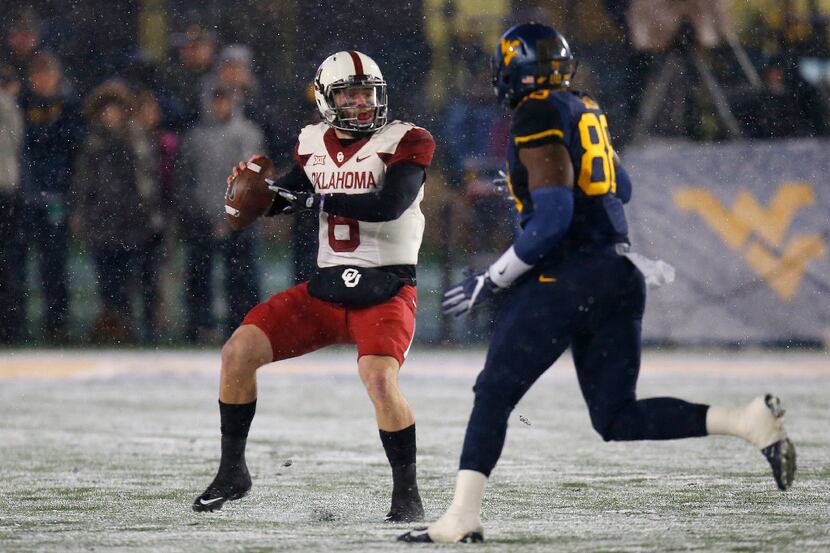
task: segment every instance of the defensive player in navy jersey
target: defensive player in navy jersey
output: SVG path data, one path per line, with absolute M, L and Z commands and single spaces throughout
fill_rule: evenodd
M 466 431 L 453 503 L 434 524 L 399 536 L 402 541 L 451 543 L 484 539 L 479 513 L 486 481 L 499 459 L 504 443 L 509 415 L 523 395 L 569 346 L 572 351 L 578 379 L 595 430 L 606 440 L 662 440 L 724 434 L 739 436 L 759 448 L 768 460 L 779 489 L 789 488 L 795 473 L 795 449 L 782 426 L 780 401 L 768 393 L 739 408 L 714 407 L 667 397 L 637 399 L 636 391 L 641 349 L 641 323 L 645 302 L 645 280 L 661 276 L 635 266 L 628 252 L 627 225 L 623 205 L 630 200 L 633 185 L 612 148 L 605 114 L 589 95 L 569 89 L 576 64 L 566 40 L 551 27 L 533 23 L 512 27 L 501 38 L 494 57 L 494 85 L 500 102 L 514 111 L 508 160 L 508 183 L 522 217 L 522 230 L 511 247 L 485 272 L 472 275 L 444 293 L 443 311 L 460 316 L 497 294 L 503 295 L 484 367 L 474 386 L 475 402 Z

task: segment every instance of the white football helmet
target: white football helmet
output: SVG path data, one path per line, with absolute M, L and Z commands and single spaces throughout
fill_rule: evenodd
M 387 87 L 377 63 L 365 54 L 352 50 L 338 52 L 328 57 L 318 68 L 314 82 L 314 88 L 316 103 L 324 121 L 333 128 L 351 132 L 373 132 L 387 124 Z M 359 95 L 361 99 L 356 100 L 348 94 L 350 89 L 365 89 L 369 93 Z M 359 112 L 359 108 L 370 108 L 374 111 L 372 116 Z M 342 95 L 338 105 L 335 101 L 335 95 Z

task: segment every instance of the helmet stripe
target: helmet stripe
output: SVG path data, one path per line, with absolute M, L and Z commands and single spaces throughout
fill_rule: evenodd
M 355 67 L 355 77 L 364 77 L 363 65 L 357 52 L 349 50 L 348 53 L 352 59 Z

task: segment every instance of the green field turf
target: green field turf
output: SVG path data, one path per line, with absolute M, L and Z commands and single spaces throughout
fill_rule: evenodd
M 188 551 L 211 552 L 320 551 L 421 551 L 449 549 L 395 543 L 394 537 L 413 526 L 383 524 L 391 483 L 369 402 L 352 367 L 355 358 L 349 350 L 337 350 L 268 369 L 260 375 L 258 409 L 249 440 L 248 463 L 255 481 L 251 495 L 213 514 L 195 514 L 189 509 L 193 499 L 210 482 L 218 463 L 218 411 L 216 404 L 218 357 L 215 352 L 137 353 L 78 352 L 37 354 L 0 352 L 0 503 L 0 551 Z M 798 450 L 799 471 L 792 491 L 778 492 L 760 453 L 739 440 L 720 437 L 671 442 L 605 443 L 592 431 L 569 360 L 564 360 L 540 380 L 512 415 L 505 452 L 489 483 L 483 510 L 485 544 L 460 546 L 465 551 L 693 552 L 830 552 L 830 364 L 827 354 L 679 353 L 647 357 L 640 396 L 677 395 L 693 401 L 738 404 L 768 390 L 780 395 L 788 412 L 785 421 Z M 483 352 L 414 351 L 400 380 L 418 420 L 420 485 L 428 517 L 437 517 L 450 500 L 464 428 L 472 402 L 471 388 Z

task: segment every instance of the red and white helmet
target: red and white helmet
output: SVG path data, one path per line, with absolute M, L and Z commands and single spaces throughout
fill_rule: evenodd
M 331 127 L 345 131 L 358 132 L 371 132 L 379 129 L 387 124 L 387 87 L 377 63 L 365 54 L 353 50 L 337 52 L 325 59 L 317 70 L 314 82 L 315 99 L 319 110 L 325 122 Z M 335 93 L 352 88 L 372 89 L 372 98 L 368 106 L 374 109 L 373 117 L 365 121 L 360 120 L 355 116 L 349 116 L 345 111 L 354 107 L 349 105 L 337 106 L 334 100 Z

